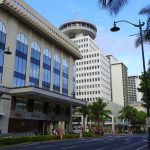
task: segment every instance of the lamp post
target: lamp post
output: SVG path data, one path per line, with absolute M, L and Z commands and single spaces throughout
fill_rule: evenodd
M 134 24 L 128 21 L 124 20 L 119 20 L 121 21 L 114 21 L 114 28 L 113 26 L 110 30 L 113 32 L 116 32 L 120 30 L 120 28 L 115 25 L 120 22 L 124 22 L 130 24 L 135 27 L 138 27 L 140 31 L 141 46 L 142 54 L 143 69 L 144 75 L 144 92 L 146 100 L 147 114 L 147 124 L 149 124 L 148 129 L 148 149 L 150 149 L 150 103 L 148 97 L 148 90 L 147 75 L 145 65 L 145 61 L 144 50 L 143 41 L 142 26 L 144 26 L 145 23 L 143 21 L 142 24 L 140 20 L 139 19 L 139 24 Z

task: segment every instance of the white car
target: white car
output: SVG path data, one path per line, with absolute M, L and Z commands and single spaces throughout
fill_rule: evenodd
M 75 129 L 73 130 L 72 131 L 72 132 L 77 134 L 82 133 L 82 130 L 80 129 Z

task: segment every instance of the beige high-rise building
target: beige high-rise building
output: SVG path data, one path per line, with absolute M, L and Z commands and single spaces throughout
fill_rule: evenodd
M 110 61 L 111 67 L 110 66 L 111 74 L 111 84 L 112 88 L 111 86 L 112 92 L 112 102 L 113 102 L 122 106 L 126 105 L 127 104 L 128 104 L 127 86 L 127 67 L 122 63 L 117 62 L 117 61 L 112 55 L 108 55 L 107 57 Z
M 44 133 L 50 132 L 54 128 L 56 129 L 60 127 L 66 132 L 71 131 L 71 127 L 72 117 L 71 110 L 73 106 L 86 105 L 85 101 L 73 98 L 73 93 L 75 93 L 75 60 L 82 58 L 77 47 L 73 42 L 33 9 L 21 0 L 1 0 L 0 3 L 0 84 L 0 129 L 2 133 L 13 132 L 39 132 Z M 11 55 L 8 55 L 8 49 Z

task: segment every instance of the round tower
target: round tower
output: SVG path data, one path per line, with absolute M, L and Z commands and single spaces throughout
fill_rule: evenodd
M 73 21 L 68 21 L 64 23 L 61 26 L 60 24 L 59 30 L 63 32 L 65 34 L 70 38 L 75 38 L 77 35 L 82 34 L 85 36 L 89 35 L 93 40 L 96 38 L 96 34 L 97 30 L 96 26 L 91 23 L 87 21 L 79 20 L 71 20 Z

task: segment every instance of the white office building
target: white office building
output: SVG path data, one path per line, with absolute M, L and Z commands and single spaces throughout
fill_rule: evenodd
M 108 58 L 105 57 L 101 52 L 94 42 L 94 40 L 96 36 L 97 29 L 96 29 L 95 25 L 92 24 L 86 21 L 80 20 L 72 20 L 74 21 L 69 21 L 62 24 L 59 29 L 68 36 L 79 46 L 79 50 L 83 58 L 79 60 L 76 61 L 76 97 L 87 101 L 88 102 L 92 102 L 96 101 L 100 97 L 104 99 L 105 102 L 111 101 L 111 96 L 110 75 L 110 66 Z

